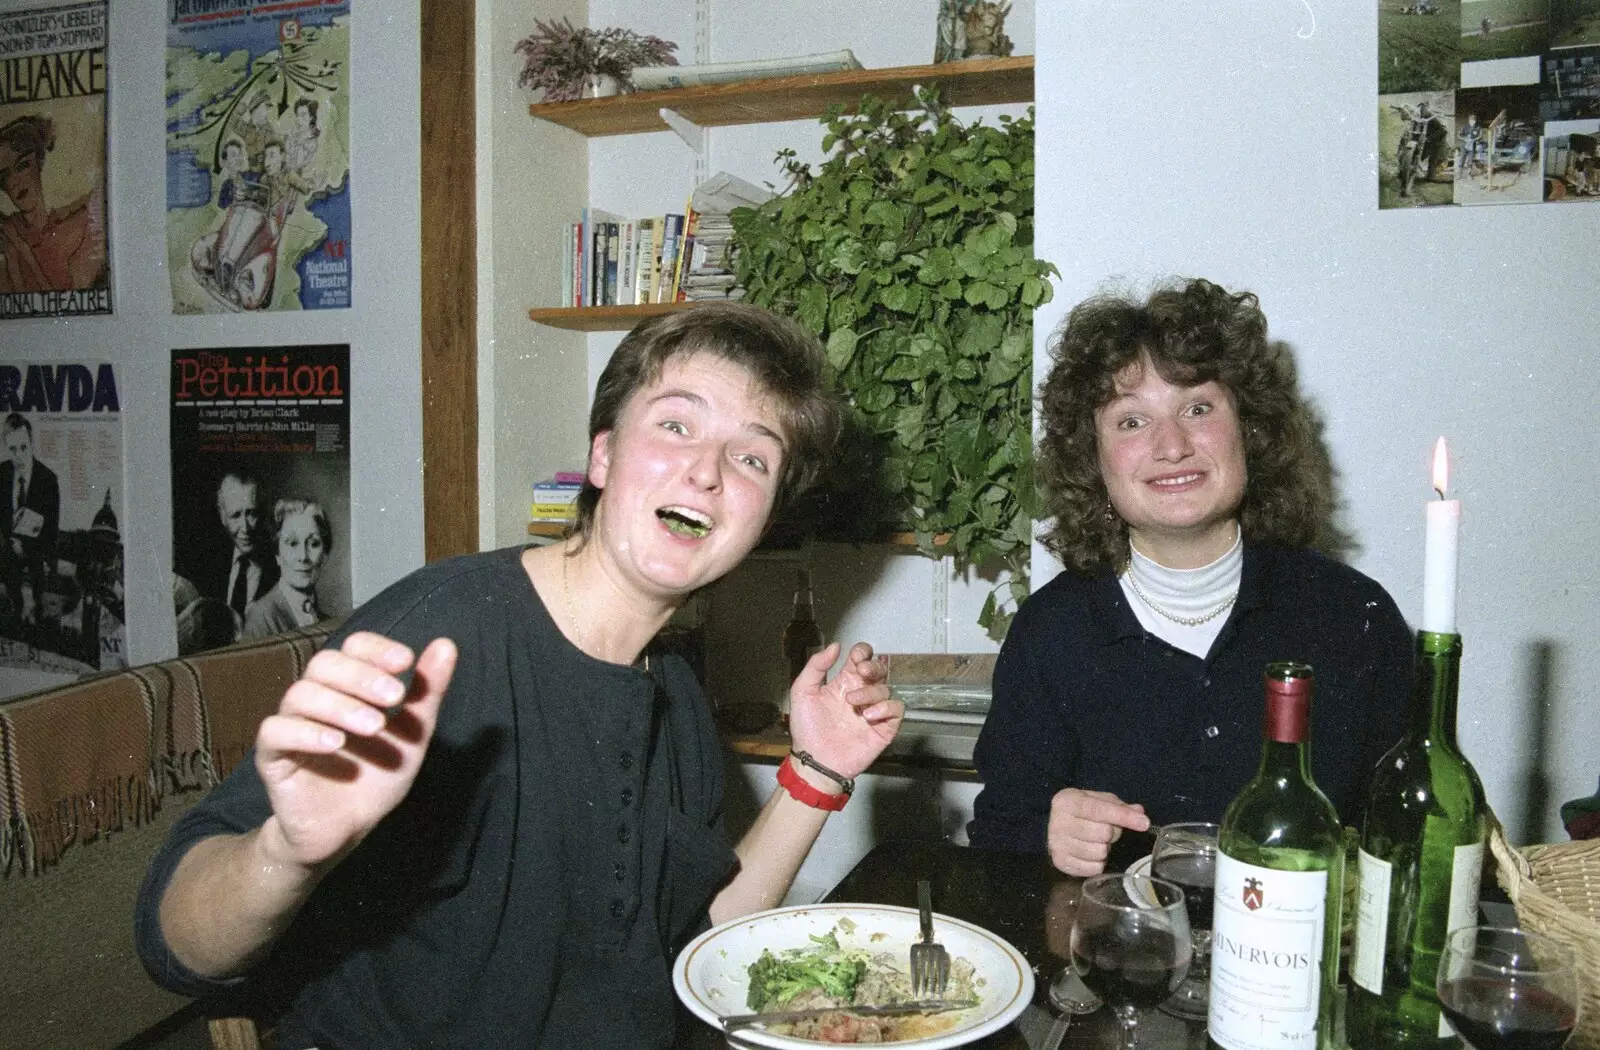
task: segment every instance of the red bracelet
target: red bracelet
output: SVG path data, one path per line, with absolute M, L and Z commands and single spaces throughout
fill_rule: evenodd
M 789 758 L 780 763 L 777 772 L 777 783 L 798 801 L 810 807 L 827 811 L 840 811 L 848 802 L 850 797 L 849 793 L 828 794 L 812 786 L 799 775 Z

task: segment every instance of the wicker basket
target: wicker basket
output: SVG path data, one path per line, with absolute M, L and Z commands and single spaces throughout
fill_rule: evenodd
M 1490 843 L 1499 882 L 1515 906 L 1520 926 L 1553 937 L 1569 946 L 1577 954 L 1582 1001 L 1578 1028 L 1564 1050 L 1600 1050 L 1600 839 L 1514 848 L 1506 840 L 1503 829 L 1496 820 L 1491 827 Z

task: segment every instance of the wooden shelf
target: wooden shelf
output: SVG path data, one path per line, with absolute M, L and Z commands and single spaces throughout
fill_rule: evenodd
M 568 526 L 564 523 L 544 521 L 529 521 L 527 531 L 530 536 L 554 539 L 560 539 L 564 537 Z
M 544 308 L 529 309 L 530 320 L 558 328 L 584 332 L 607 331 L 627 331 L 645 319 L 692 308 L 698 304 L 692 300 L 685 302 L 620 306 Z
M 816 118 L 836 104 L 852 110 L 866 93 L 907 106 L 914 101 L 914 86 L 939 84 L 949 105 L 960 106 L 1029 102 L 1033 97 L 1034 59 L 1032 55 L 992 59 L 976 59 L 930 65 L 809 74 L 562 102 L 531 104 L 529 114 L 592 137 L 670 130 L 658 111 L 666 107 L 699 126 L 722 126 Z

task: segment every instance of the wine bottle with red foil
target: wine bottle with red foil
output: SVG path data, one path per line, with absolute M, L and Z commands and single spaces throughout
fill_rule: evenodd
M 1480 780 L 1456 744 L 1456 715 L 1461 645 L 1460 635 L 1419 631 L 1410 723 L 1404 738 L 1378 763 L 1366 790 L 1359 856 L 1360 892 L 1346 1022 L 1350 1045 L 1378 1050 L 1454 1048 L 1463 1044 L 1442 1014 L 1436 984 L 1440 956 L 1449 930 L 1475 924 L 1489 814 Z
M 1231 1050 L 1334 1050 L 1345 846 L 1342 826 L 1333 806 L 1312 779 L 1309 748 L 1313 671 L 1306 663 L 1278 662 L 1266 667 L 1263 753 L 1258 772 L 1227 807 L 1221 824 L 1217 854 L 1207 1046 Z

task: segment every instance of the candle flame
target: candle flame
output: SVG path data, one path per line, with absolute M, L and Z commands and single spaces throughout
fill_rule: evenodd
M 1432 474 L 1433 486 L 1440 499 L 1444 499 L 1448 488 L 1448 455 L 1445 440 L 1442 436 L 1436 442 L 1433 458 Z

